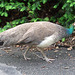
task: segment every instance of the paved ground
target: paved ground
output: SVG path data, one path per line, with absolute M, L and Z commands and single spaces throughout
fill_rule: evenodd
M 65 48 L 60 48 L 60 49 L 56 51 L 54 50 L 50 50 L 46 52 L 45 52 L 48 56 L 49 57 L 55 58 L 55 62 L 54 60 L 53 63 L 48 63 L 44 61 L 41 59 L 40 59 L 34 55 L 30 52 L 29 51 L 27 56 L 32 58 L 31 60 L 27 61 L 25 61 L 22 55 L 22 54 L 21 50 L 17 49 L 17 50 L 15 49 L 14 51 L 16 50 L 16 52 L 13 52 L 15 54 L 11 54 L 12 52 L 8 53 L 8 54 L 4 51 L 0 49 L 0 75 L 75 75 L 75 49 L 70 50 L 72 51 L 67 51 L 67 49 Z M 36 53 L 40 54 L 39 52 Z

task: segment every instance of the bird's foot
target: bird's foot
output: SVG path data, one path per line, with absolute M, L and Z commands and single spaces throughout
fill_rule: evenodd
M 23 53 L 23 55 L 25 60 L 31 60 L 31 58 L 26 57 Z
M 26 57 L 23 59 L 27 60 L 31 60 L 31 58 Z
M 43 59 L 43 57 L 42 57 L 37 54 L 33 52 L 33 54 L 37 56 L 39 58 Z
M 26 60 L 31 60 L 31 58 L 25 57 L 23 58 Z
M 46 58 L 42 58 L 47 62 L 52 63 L 53 60 L 56 60 L 54 59 L 52 59 L 45 57 Z
M 33 52 L 33 54 L 42 59 L 46 61 L 47 62 L 52 63 L 53 60 L 55 60 L 55 59 L 51 59 L 47 57 L 42 57 L 37 54 Z

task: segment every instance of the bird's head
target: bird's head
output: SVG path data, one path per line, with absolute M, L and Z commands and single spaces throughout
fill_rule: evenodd
M 75 21 L 74 23 L 70 25 L 70 28 L 67 28 L 67 33 L 70 35 L 73 33 L 75 25 Z

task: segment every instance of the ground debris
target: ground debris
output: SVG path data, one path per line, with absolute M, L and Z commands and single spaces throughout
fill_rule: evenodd
M 67 49 L 68 50 L 72 50 L 73 47 L 75 47 L 75 33 L 74 33 L 68 38 L 66 38 L 66 40 L 64 42 L 60 41 L 56 43 L 55 44 L 61 47 L 62 45 L 62 47 L 66 47 Z M 68 47 L 69 48 L 67 48 L 67 47 Z
M 65 69 L 69 69 L 71 67 L 67 66 L 65 67 L 63 68 Z
M 68 54 L 68 56 L 71 56 L 71 54 Z
M 53 52 L 58 52 L 60 50 L 56 50 Z
M 67 48 L 68 51 L 72 50 L 72 45 L 71 47 Z

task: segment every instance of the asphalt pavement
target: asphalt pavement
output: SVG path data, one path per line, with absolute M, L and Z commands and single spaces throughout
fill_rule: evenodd
M 63 48 L 62 46 L 62 48 L 55 50 L 55 49 L 47 51 L 45 51 L 45 52 L 47 56 L 55 59 L 55 60 L 51 62 L 53 63 L 48 63 L 45 61 L 37 57 L 30 51 L 28 52 L 27 56 L 31 58 L 31 60 L 24 60 L 22 53 L 23 51 L 22 52 L 19 48 L 12 50 L 14 51 L 9 50 L 9 53 L 8 53 L 0 48 L 0 75 L 75 75 L 75 48 L 71 50 L 68 51 L 67 48 Z M 41 55 L 40 52 L 35 52 L 40 55 Z

